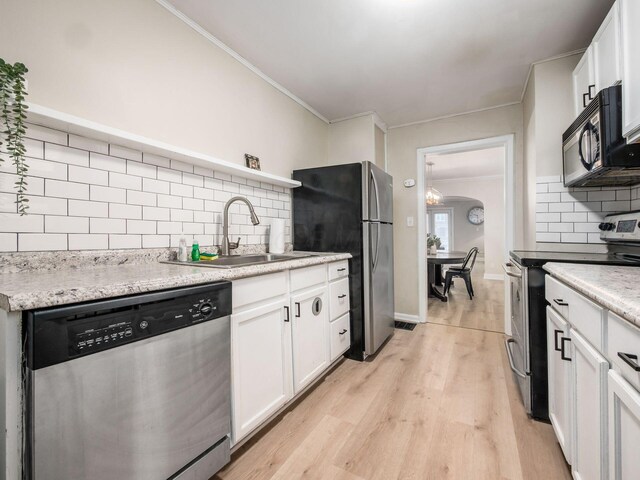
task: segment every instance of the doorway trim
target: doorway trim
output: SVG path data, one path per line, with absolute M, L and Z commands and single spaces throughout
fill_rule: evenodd
M 505 135 L 428 147 L 417 148 L 417 208 L 418 216 L 417 220 L 418 250 L 417 254 L 419 279 L 418 278 L 419 297 L 418 302 L 419 306 L 418 319 L 421 323 L 427 322 L 426 266 L 426 205 L 424 199 L 426 169 L 424 161 L 425 155 L 432 154 L 455 153 L 503 146 L 505 150 L 504 187 L 505 215 L 505 245 L 504 260 L 508 262 L 508 252 L 513 249 L 515 236 L 515 211 L 514 207 L 515 195 L 515 154 L 514 150 L 515 138 L 514 134 Z M 510 313 L 506 307 L 505 312 L 505 332 L 509 333 L 509 320 Z

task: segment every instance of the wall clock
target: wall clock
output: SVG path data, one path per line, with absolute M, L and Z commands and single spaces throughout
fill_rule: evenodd
M 484 211 L 483 207 L 472 207 L 468 212 L 468 220 L 471 224 L 476 225 L 481 225 L 484 221 Z

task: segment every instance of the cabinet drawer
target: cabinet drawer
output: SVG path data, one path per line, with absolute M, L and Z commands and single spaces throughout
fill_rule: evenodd
M 568 318 L 568 299 L 571 293 L 571 289 L 554 278 L 549 275 L 546 275 L 545 280 L 545 297 L 548 303 L 559 313 L 566 319 Z
M 334 320 L 348 312 L 350 307 L 349 290 L 349 278 L 345 278 L 330 285 L 330 319 Z
M 234 312 L 246 306 L 262 302 L 267 300 L 271 301 L 276 297 L 286 294 L 288 290 L 287 285 L 287 271 L 252 277 L 232 281 L 232 307 Z
M 349 272 L 348 259 L 343 261 L 335 262 L 329 264 L 329 281 L 335 280 L 344 277 L 348 276 Z
M 290 271 L 291 291 L 295 291 L 300 290 L 326 282 L 327 278 L 327 271 L 325 265 L 317 265 L 315 266 L 296 269 Z
M 640 329 L 631 324 L 613 313 L 609 311 L 608 316 L 608 337 L 607 354 L 610 360 L 625 379 L 637 389 L 640 390 L 640 372 L 633 370 L 635 369 L 621 357 L 620 354 L 626 355 L 627 360 L 632 363 L 637 363 L 640 356 Z
M 581 294 L 575 291 L 571 290 L 567 301 L 569 304 L 568 308 L 569 314 L 568 319 L 573 328 L 580 332 L 585 339 L 600 352 L 605 352 L 604 337 L 604 309 Z
M 350 347 L 350 314 L 346 314 L 331 323 L 330 334 L 330 347 L 331 363 L 342 354 Z

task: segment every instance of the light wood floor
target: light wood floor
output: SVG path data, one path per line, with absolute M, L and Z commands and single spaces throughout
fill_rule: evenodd
M 472 272 L 472 282 L 475 293 L 474 299 L 470 301 L 463 279 L 454 279 L 455 286 L 451 288 L 448 297 L 448 302 L 443 302 L 436 298 L 428 298 L 428 322 L 504 333 L 504 281 L 484 280 L 484 265 L 478 262 Z
M 282 415 L 259 437 L 253 439 L 232 456 L 232 461 L 215 479 L 335 479 L 339 480 L 446 479 L 509 479 L 554 480 L 571 478 L 550 425 L 530 420 L 525 414 L 509 370 L 503 344 L 504 334 L 435 324 L 422 324 L 412 332 L 399 330 L 372 361 L 360 362 L 346 360 L 298 403 Z

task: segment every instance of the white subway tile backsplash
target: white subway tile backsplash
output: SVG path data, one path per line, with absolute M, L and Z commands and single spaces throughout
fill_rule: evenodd
M 68 200 L 68 215 L 76 217 L 100 217 L 104 218 L 109 217 L 109 211 L 108 204 L 103 202 L 76 200 Z
M 221 244 L 221 218 L 225 203 L 234 195 L 243 195 L 254 205 L 262 223 L 256 227 L 251 224 L 246 206 L 238 204 L 230 206 L 230 234 L 241 237 L 242 244 L 267 243 L 268 223 L 270 218 L 284 218 L 286 222 L 286 240 L 291 241 L 291 194 L 283 188 L 223 173 L 119 146 L 42 127 L 34 127 L 27 142 L 30 171 L 28 180 L 29 215 L 17 216 L 15 185 L 17 178 L 11 165 L 3 164 L 0 171 L 0 251 L 25 251 L 71 249 L 75 250 L 121 248 L 158 248 L 177 245 L 180 236 L 185 235 L 190 241 L 195 236 L 202 245 L 211 246 Z M 540 214 L 550 214 L 548 202 L 536 206 Z M 548 187 L 538 189 L 546 193 Z
M 611 187 L 565 188 L 560 177 L 557 177 L 538 177 L 536 184 L 536 241 L 548 243 L 600 243 L 598 225 L 604 218 L 607 212 L 627 211 L 635 208 L 640 208 L 640 188 Z M 290 209 L 290 201 L 287 201 L 282 210 Z M 561 195 L 557 201 L 552 201 L 551 195 Z M 560 219 L 554 216 L 560 214 Z M 287 198 L 291 199 L 287 192 Z
M 155 179 L 157 178 L 157 166 L 151 165 L 129 160 L 127 163 L 127 174 Z
M 142 162 L 142 152 L 125 147 L 112 144 L 110 144 L 109 155 L 114 157 L 118 157 L 126 159 L 133 160 L 140 162 Z
M 45 218 L 45 233 L 89 233 L 89 219 L 84 217 L 57 216 L 51 215 L 47 215 Z
M 156 194 L 152 193 L 128 190 L 126 194 L 127 203 L 135 205 L 156 206 Z
M 25 232 L 44 232 L 44 216 L 32 214 L 26 215 L 20 215 L 16 213 L 0 213 L 0 232 L 12 233 L 14 232 L 18 233 Z
M 156 155 L 148 153 L 143 153 L 143 163 L 145 163 L 157 166 L 166 168 L 170 168 L 170 163 L 171 165 L 170 159 Z
M 616 192 L 612 190 L 605 191 L 588 191 L 588 201 L 612 201 L 616 200 Z
M 18 251 L 48 251 L 67 250 L 67 234 L 43 234 L 21 233 L 18 236 Z
M 142 248 L 142 235 L 125 235 L 109 234 L 109 249 L 137 249 Z
M 126 203 L 127 191 L 119 188 L 91 185 L 90 192 L 90 199 L 94 201 L 98 201 L 114 203 Z
M 127 225 L 126 229 L 127 233 L 134 234 L 156 234 L 156 221 L 140 220 L 127 220 Z
M 44 195 L 48 197 L 54 197 L 74 199 L 82 199 L 89 200 L 89 185 L 87 184 L 61 181 L 49 179 L 45 179 L 44 191 Z M 29 189 L 30 194 L 32 192 L 30 184 Z
M 587 233 L 561 233 L 561 239 L 562 243 L 588 243 L 588 238 Z
M 17 195 L 9 193 L 0 193 L 0 212 L 13 213 L 17 213 L 17 207 L 16 203 L 17 199 Z M 42 212 L 34 211 L 32 203 L 32 198 L 44 198 L 42 197 L 29 197 L 29 203 L 30 213 L 44 213 Z M 66 201 L 65 203 L 65 210 L 66 208 Z
M 5 252 L 13 252 L 17 251 L 17 243 L 18 233 L 0 233 L 0 251 Z
M 34 124 L 27 124 L 27 131 L 25 137 L 53 144 L 67 145 L 68 139 L 67 133 L 42 126 Z
M 89 152 L 84 150 L 53 144 L 45 143 L 45 159 L 68 164 L 89 167 Z
M 69 181 L 90 184 L 106 186 L 109 184 L 109 176 L 108 172 L 74 165 L 69 165 L 68 169 Z
M 99 233 L 126 233 L 126 220 L 122 219 L 100 218 L 90 218 L 90 233 L 94 234 Z
M 561 221 L 565 223 L 582 222 L 587 222 L 587 212 L 577 212 L 573 213 L 562 213 L 561 216 Z
M 172 159 L 171 162 L 171 169 L 189 173 L 193 173 L 193 165 Z
M 99 169 L 121 173 L 126 173 L 126 160 L 97 153 L 91 152 L 90 155 L 90 164 L 91 168 Z
M 92 250 L 109 249 L 108 234 L 69 234 L 68 239 L 68 246 L 69 250 Z
M 161 208 L 157 207 L 143 206 L 143 220 L 149 220 L 170 221 L 170 212 L 169 208 Z
M 109 147 L 108 143 L 102 141 L 79 136 L 73 134 L 69 134 L 69 146 L 84 150 L 91 152 L 96 152 L 101 153 L 107 155 L 108 153 Z
M 143 219 L 143 206 L 135 205 L 122 204 L 114 203 L 110 203 L 109 206 L 109 218 L 132 219 Z M 153 207 L 144 207 L 145 208 L 155 208 Z

